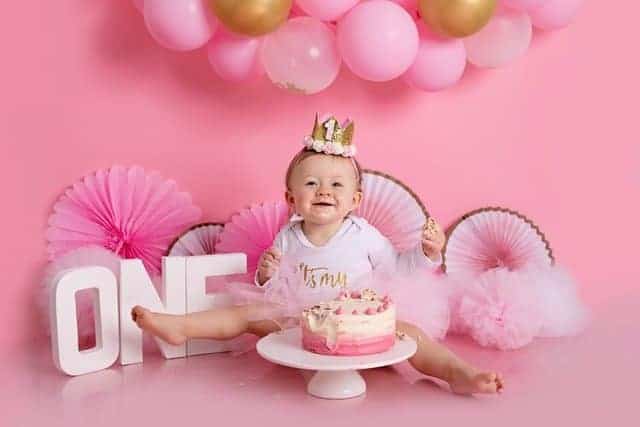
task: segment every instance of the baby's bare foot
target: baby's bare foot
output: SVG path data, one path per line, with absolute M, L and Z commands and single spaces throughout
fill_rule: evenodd
M 451 389 L 454 393 L 468 395 L 478 393 L 502 393 L 504 385 L 502 377 L 498 374 L 493 372 L 480 372 L 472 368 L 461 368 L 453 370 L 452 379 L 449 383 Z
M 140 306 L 134 306 L 131 312 L 131 316 L 133 320 L 138 326 L 142 330 L 160 338 L 170 344 L 175 345 L 183 344 L 188 339 L 182 331 L 182 323 L 178 316 L 152 312 Z

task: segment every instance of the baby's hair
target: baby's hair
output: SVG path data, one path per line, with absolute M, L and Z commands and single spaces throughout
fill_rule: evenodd
M 332 156 L 334 155 L 329 154 L 320 153 L 304 148 L 296 154 L 292 159 L 289 164 L 285 177 L 285 185 L 288 190 L 289 188 L 289 182 L 294 169 L 298 165 L 303 161 L 308 158 L 315 155 Z M 358 191 L 362 191 L 362 169 L 355 157 L 350 157 L 346 159 L 351 160 L 356 172 L 357 187 Z

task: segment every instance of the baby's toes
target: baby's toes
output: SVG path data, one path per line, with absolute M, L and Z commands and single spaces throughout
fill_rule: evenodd
M 137 323 L 138 323 L 142 320 L 144 316 L 145 310 L 143 307 L 139 306 L 135 306 L 131 311 L 131 316 L 133 321 Z
M 492 372 L 490 373 L 482 373 L 477 375 L 476 380 L 476 385 L 481 393 L 493 393 L 497 392 L 499 388 L 498 385 L 498 375 Z
M 499 394 L 500 393 L 504 390 L 504 382 L 503 378 L 499 373 L 498 375 L 497 373 L 495 383 L 496 381 L 496 390 Z

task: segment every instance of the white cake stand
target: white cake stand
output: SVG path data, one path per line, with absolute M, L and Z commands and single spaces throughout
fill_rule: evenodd
M 257 344 L 257 351 L 263 358 L 274 363 L 290 367 L 317 371 L 308 384 L 307 391 L 313 396 L 329 399 L 345 399 L 359 396 L 366 392 L 366 383 L 357 370 L 386 366 L 403 361 L 414 355 L 417 350 L 417 343 L 408 336 L 402 340 L 398 339 L 391 349 L 383 353 L 359 356 L 333 356 L 316 354 L 303 349 L 301 343 L 301 328 L 296 328 L 274 333 L 259 340 Z

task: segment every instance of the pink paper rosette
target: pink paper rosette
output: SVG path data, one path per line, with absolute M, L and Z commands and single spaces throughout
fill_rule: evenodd
M 168 253 L 169 256 L 181 256 L 210 255 L 216 253 L 216 247 L 219 241 L 220 235 L 224 227 L 222 224 L 212 223 L 203 223 L 192 227 L 177 238 L 170 247 Z
M 49 258 L 53 260 L 74 249 L 88 245 L 97 245 L 110 250 L 122 258 L 140 258 L 150 273 L 159 275 L 161 267 L 161 258 L 167 251 L 168 246 L 180 232 L 196 223 L 201 215 L 200 209 L 194 206 L 188 193 L 178 191 L 175 181 L 163 179 L 157 172 L 148 173 L 138 166 L 128 167 L 114 166 L 87 176 L 67 190 L 54 205 L 47 232 Z
M 231 220 L 225 224 L 216 250 L 221 253 L 243 253 L 247 255 L 247 274 L 244 279 L 252 282 L 259 258 L 266 249 L 270 248 L 277 234 L 289 219 L 289 206 L 284 202 L 264 202 L 245 209 L 232 216 Z
M 387 174 L 371 170 L 364 170 L 362 186 L 363 194 L 363 200 L 355 214 L 364 218 L 390 240 L 397 250 L 403 251 L 415 247 L 421 240 L 422 229 L 428 217 L 428 213 L 419 197 L 403 183 Z
M 451 332 L 468 334 L 481 345 L 506 350 L 516 349 L 526 345 L 537 337 L 558 337 L 574 335 L 582 331 L 587 323 L 587 310 L 579 297 L 576 284 L 568 273 L 556 265 L 546 238 L 536 225 L 522 214 L 503 208 L 485 208 L 468 213 L 449 230 L 449 238 L 444 253 L 445 266 L 451 287 Z
M 446 271 L 453 274 L 476 274 L 488 271 L 495 268 L 505 268 L 509 270 L 520 270 L 526 268 L 550 266 L 553 262 L 552 252 L 544 236 L 532 222 L 521 214 L 502 208 L 485 208 L 465 214 L 459 222 L 449 230 L 447 242 L 444 252 L 444 263 Z

